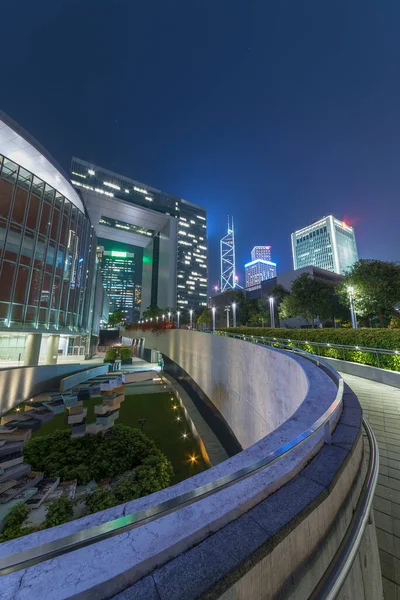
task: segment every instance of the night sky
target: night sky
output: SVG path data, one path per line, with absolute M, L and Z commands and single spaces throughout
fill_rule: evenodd
M 290 233 L 330 213 L 354 225 L 360 257 L 400 260 L 400 3 L 396 0 L 334 0 L 272 0 L 94 0 L 17 0 L 2 11 L 1 43 L 2 51 L 0 107 L 39 140 L 65 169 L 69 169 L 72 154 L 205 206 L 208 212 L 211 285 L 219 278 L 219 239 L 226 231 L 226 214 L 234 215 L 236 227 L 237 263 L 240 282 L 253 245 L 269 244 L 280 273 L 292 268 Z

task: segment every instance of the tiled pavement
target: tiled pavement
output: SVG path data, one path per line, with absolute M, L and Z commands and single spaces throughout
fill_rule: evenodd
M 385 600 L 400 600 L 400 390 L 393 387 L 346 374 L 342 374 L 345 380 L 357 395 L 362 406 L 364 414 L 373 429 L 379 446 L 380 462 L 379 478 L 374 501 L 374 513 L 381 564 Z

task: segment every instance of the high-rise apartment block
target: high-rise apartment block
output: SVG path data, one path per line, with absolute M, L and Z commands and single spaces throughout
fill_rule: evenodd
M 246 264 L 245 266 L 246 288 L 254 288 L 255 286 L 259 286 L 261 282 L 276 277 L 276 263 L 268 260 L 256 259 Z
M 266 260 L 267 261 L 271 261 L 271 246 L 256 246 L 252 249 L 251 253 L 251 257 L 252 261 L 254 261 L 258 259 Z
M 353 227 L 349 226 L 344 222 L 337 219 L 331 215 L 320 220 L 302 229 L 291 234 L 294 270 L 304 267 L 314 266 L 340 274 L 342 274 L 356 262 L 358 261 L 358 256 L 354 231 Z
M 71 182 L 81 193 L 98 238 L 98 245 L 106 247 L 106 243 L 113 245 L 106 250 L 122 251 L 135 255 L 135 281 L 131 278 L 131 291 L 135 299 L 136 289 L 141 289 L 141 312 L 151 305 L 166 308 L 193 309 L 207 305 L 208 267 L 208 256 L 206 230 L 206 212 L 204 208 L 129 178 L 73 157 L 71 169 Z M 130 310 L 127 304 L 122 309 Z M 112 291 L 107 283 L 106 290 Z M 123 243 L 123 250 L 117 245 Z M 142 256 L 141 265 L 138 257 Z

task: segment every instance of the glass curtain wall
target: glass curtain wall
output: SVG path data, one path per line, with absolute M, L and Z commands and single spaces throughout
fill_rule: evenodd
M 96 245 L 94 231 L 88 218 L 70 201 L 42 180 L 5 157 L 0 156 L 0 329 L 6 329 L 87 332 L 90 324 L 91 285 L 85 285 L 92 280 L 96 265 Z

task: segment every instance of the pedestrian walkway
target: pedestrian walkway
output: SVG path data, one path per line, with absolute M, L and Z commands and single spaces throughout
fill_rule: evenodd
M 365 416 L 373 429 L 379 447 L 380 461 L 379 477 L 374 500 L 374 513 L 383 580 L 384 600 L 400 600 L 400 390 L 390 386 L 342 373 L 345 382 L 351 387 L 358 397 Z

